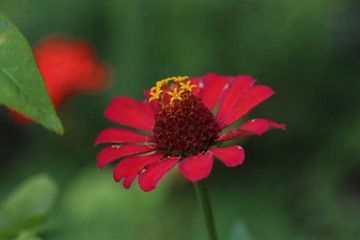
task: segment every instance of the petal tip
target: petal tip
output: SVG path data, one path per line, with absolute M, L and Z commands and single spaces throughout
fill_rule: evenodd
M 157 187 L 145 187 L 141 185 L 139 185 L 141 189 L 145 192 L 149 192 L 155 189 Z
M 181 172 L 184 176 L 187 179 L 192 182 L 196 182 L 201 180 L 209 176 L 213 165 L 213 161 L 214 157 L 212 153 L 209 151 L 205 154 L 191 155 L 187 158 L 180 162 L 179 167 Z
M 215 157 L 221 161 L 228 167 L 234 167 L 240 165 L 244 162 L 245 158 L 245 153 L 244 149 L 241 146 L 235 145 L 224 148 L 210 148 L 210 150 Z
M 99 163 L 97 164 L 98 168 L 102 170 L 105 166 L 106 165 L 100 164 Z

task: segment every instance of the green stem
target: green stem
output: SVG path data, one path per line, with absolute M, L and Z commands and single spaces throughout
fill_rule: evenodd
M 199 181 L 194 183 L 194 185 L 197 195 L 199 201 L 203 212 L 206 223 L 208 233 L 209 237 L 209 240 L 217 240 L 216 230 L 215 227 L 214 220 L 211 208 L 211 206 L 207 191 L 205 185 L 204 181 Z

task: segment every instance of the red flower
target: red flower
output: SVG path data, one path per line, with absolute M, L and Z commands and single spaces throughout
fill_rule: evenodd
M 52 35 L 45 38 L 33 47 L 33 53 L 40 72 L 44 80 L 48 93 L 55 108 L 58 110 L 62 103 L 70 96 L 79 93 L 97 93 L 104 89 L 108 82 L 109 76 L 109 67 L 104 63 L 96 58 L 95 50 L 91 43 L 85 40 L 79 39 L 66 39 L 58 35 Z M 19 121 L 24 121 L 25 116 L 14 111 L 12 116 Z
M 255 80 L 249 76 L 240 75 L 235 77 L 218 75 L 213 73 L 209 73 L 203 77 L 197 77 L 186 81 L 187 77 L 177 77 L 165 79 L 156 83 L 155 87 L 145 93 L 150 100 L 138 101 L 128 97 L 115 97 L 104 112 L 105 117 L 114 122 L 147 132 L 144 134 L 121 128 L 109 128 L 102 131 L 95 140 L 95 145 L 101 143 L 114 143 L 104 148 L 97 156 L 97 162 L 100 169 L 107 164 L 117 159 L 122 159 L 116 166 L 113 172 L 115 181 L 121 181 L 124 177 L 123 185 L 127 190 L 137 175 L 141 190 L 152 191 L 164 174 L 177 164 L 185 177 L 193 182 L 206 178 L 210 173 L 215 157 L 229 167 L 233 167 L 242 164 L 244 160 L 244 149 L 237 145 L 222 148 L 214 147 L 219 143 L 229 140 L 247 137 L 255 134 L 260 135 L 270 129 L 275 128 L 285 129 L 285 125 L 263 119 L 253 119 L 246 122 L 240 127 L 227 130 L 223 130 L 244 116 L 251 110 L 274 93 L 270 87 L 258 85 L 254 86 Z

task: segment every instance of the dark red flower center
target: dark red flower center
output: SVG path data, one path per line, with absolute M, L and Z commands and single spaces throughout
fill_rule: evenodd
M 191 93 L 191 88 L 183 90 L 176 83 L 168 87 L 170 93 L 171 99 L 166 91 L 162 92 L 158 99 L 162 105 L 162 109 L 157 113 L 155 115 L 155 124 L 153 130 L 154 137 L 156 142 L 162 150 L 169 153 L 169 154 L 180 155 L 184 157 L 194 153 L 205 151 L 214 141 L 220 130 L 220 129 L 211 112 L 198 97 Z M 176 93 L 176 97 L 174 97 L 174 92 Z

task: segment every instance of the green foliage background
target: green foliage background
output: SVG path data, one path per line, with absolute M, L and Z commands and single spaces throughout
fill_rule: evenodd
M 227 75 L 248 74 L 258 79 L 258 83 L 270 86 L 278 93 L 254 110 L 249 116 L 268 118 L 288 125 L 287 131 L 272 131 L 261 137 L 253 137 L 241 142 L 247 153 L 245 164 L 236 168 L 227 168 L 217 163 L 207 181 L 216 218 L 220 239 L 326 239 L 360 239 L 360 115 L 359 111 L 360 43 L 360 3 L 353 0 L 258 0 L 201 0 L 193 1 L 135 0 L 129 1 L 61 0 L 49 1 L 1 0 L 0 7 L 33 45 L 45 35 L 61 32 L 73 37 L 88 38 L 97 47 L 99 57 L 112 65 L 115 75 L 112 85 L 105 93 L 95 96 L 77 96 L 65 104 L 59 113 L 67 136 L 60 137 L 34 124 L 30 126 L 18 126 L 9 119 L 4 107 L 0 107 L 0 206 L 4 204 L 7 195 L 21 182 L 34 174 L 47 173 L 59 186 L 59 193 L 46 226 L 20 234 L 18 239 L 35 234 L 42 239 L 58 240 L 65 239 L 206 239 L 206 232 L 191 184 L 174 172 L 163 179 L 156 190 L 150 193 L 143 193 L 136 186 L 126 192 L 119 183 L 113 183 L 110 166 L 101 171 L 96 168 L 95 157 L 100 148 L 92 149 L 93 141 L 100 130 L 113 125 L 101 115 L 112 97 L 123 95 L 141 99 L 143 90 L 151 87 L 156 80 L 175 75 L 199 76 L 211 72 Z

